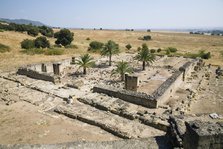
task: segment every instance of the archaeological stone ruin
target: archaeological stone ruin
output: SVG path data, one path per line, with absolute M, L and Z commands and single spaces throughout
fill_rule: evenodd
M 60 61 L 36 64 L 21 67 L 15 72 L 4 72 L 0 74 L 0 95 L 1 103 L 9 105 L 22 101 L 27 102 L 40 108 L 43 113 L 66 117 L 66 118 L 79 121 L 84 124 L 89 124 L 117 137 L 117 141 L 95 142 L 77 142 L 49 145 L 38 145 L 44 148 L 51 148 L 64 146 L 69 147 L 75 144 L 85 147 L 104 148 L 147 148 L 149 145 L 152 148 L 171 148 L 175 147 L 188 149 L 199 148 L 209 148 L 222 149 L 223 145 L 223 128 L 221 115 L 215 119 L 211 118 L 208 114 L 189 114 L 192 103 L 196 100 L 204 97 L 198 96 L 204 91 L 202 87 L 208 84 L 211 89 L 212 85 L 211 82 L 215 75 L 215 67 L 209 69 L 201 59 L 192 59 L 180 57 L 169 57 L 165 56 L 161 57 L 157 56 L 155 62 L 147 67 L 145 71 L 141 71 L 141 66 L 134 58 L 134 54 L 125 54 L 124 57 L 134 69 L 134 74 L 125 74 L 125 82 L 120 81 L 119 76 L 111 76 L 111 72 L 116 66 L 106 67 L 102 67 L 102 64 L 107 64 L 107 58 L 99 58 L 95 59 L 96 66 L 88 69 L 88 75 L 82 75 L 82 70 L 75 62 L 78 58 L 74 57 Z M 114 56 L 114 63 L 121 59 L 123 55 Z M 217 79 L 219 86 L 223 84 L 221 79 Z M 0 148 L 6 148 L 8 147 L 0 144 Z M 13 147 L 23 147 L 21 144 Z M 37 146 L 33 145 L 28 147 L 34 148 Z

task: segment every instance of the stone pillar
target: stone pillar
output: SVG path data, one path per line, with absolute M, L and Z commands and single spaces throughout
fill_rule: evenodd
M 62 64 L 58 63 L 54 63 L 53 66 L 53 71 L 55 75 L 60 75 L 60 65 Z
M 43 63 L 42 62 L 41 68 L 42 72 L 47 72 L 47 68 L 45 64 Z
M 125 88 L 126 90 L 137 91 L 138 85 L 138 77 L 136 76 L 130 76 L 127 74 L 125 74 Z
M 71 64 L 75 64 L 75 57 L 72 57 L 72 59 Z

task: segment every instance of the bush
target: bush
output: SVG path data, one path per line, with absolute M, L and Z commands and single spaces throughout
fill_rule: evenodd
M 89 38 L 89 37 L 85 39 L 87 40 L 92 40 Z
M 35 47 L 34 41 L 32 40 L 26 39 L 22 41 L 21 44 L 21 48 L 26 49 L 31 49 Z
M 54 37 L 58 38 L 57 39 L 55 42 L 56 44 L 60 44 L 64 46 L 70 45 L 74 38 L 73 39 L 74 34 L 71 32 L 69 31 L 71 30 L 65 29 L 61 29 L 59 32 L 55 33 Z
M 45 55 L 62 55 L 64 52 L 64 50 L 62 49 L 48 49 L 45 51 Z
M 151 30 L 149 29 L 147 29 L 147 32 L 151 32 Z
M 38 28 L 34 27 L 31 27 L 31 28 L 27 30 L 27 34 L 35 37 L 36 36 L 37 36 L 39 32 Z
M 158 50 L 157 48 L 157 53 L 161 52 L 161 51 L 160 47 Z
M 173 53 L 177 52 L 177 49 L 173 47 L 169 47 L 165 50 L 169 50 L 169 52 Z
M 10 47 L 0 43 L 0 53 L 9 52 L 10 51 Z
M 127 44 L 126 47 L 129 51 L 132 47 L 130 44 Z
M 93 41 L 89 44 L 90 50 L 99 50 L 103 48 L 104 44 L 101 42 L 95 41 Z
M 4 30 L 0 29 L 0 32 L 4 32 Z
M 46 37 L 40 36 L 42 37 L 39 37 L 34 40 L 35 46 L 37 48 L 49 48 L 50 46 L 50 44 Z
M 151 36 L 149 35 L 146 36 L 145 37 L 144 35 L 143 40 L 147 40 L 145 41 L 151 40 Z
M 152 49 L 151 48 L 150 53 L 155 53 L 157 51 L 154 49 Z
M 208 52 L 206 54 L 204 50 L 201 50 L 198 55 L 200 56 L 198 57 L 201 57 L 203 59 L 207 59 L 211 58 L 211 54 L 212 53 Z
M 52 37 L 54 36 L 54 32 L 53 29 L 46 26 L 41 26 L 40 28 L 39 26 L 39 31 L 43 36 Z

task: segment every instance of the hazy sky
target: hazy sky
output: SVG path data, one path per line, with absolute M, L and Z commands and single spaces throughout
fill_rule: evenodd
M 191 27 L 195 28 L 200 27 L 223 27 L 223 0 L 0 0 L 0 17 L 3 18 L 20 19 L 20 18 L 40 21 L 48 25 L 54 26 L 67 27 L 94 28 L 136 28 L 186 28 Z

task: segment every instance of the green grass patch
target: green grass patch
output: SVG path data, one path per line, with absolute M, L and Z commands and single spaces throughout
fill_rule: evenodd
M 67 49 L 78 49 L 78 46 L 76 45 L 68 45 L 64 47 Z
M 45 51 L 45 55 L 63 55 L 64 54 L 64 50 L 62 49 L 48 49 Z
M 10 51 L 10 47 L 0 43 L 0 53 L 10 52 L 8 51 Z
M 221 58 L 223 59 L 223 51 L 220 51 Z
M 45 50 L 43 49 L 33 48 L 35 49 L 27 49 L 20 51 L 23 53 L 30 55 L 40 54 L 44 54 L 45 52 Z
M 0 29 L 0 32 L 4 32 L 4 30 Z

